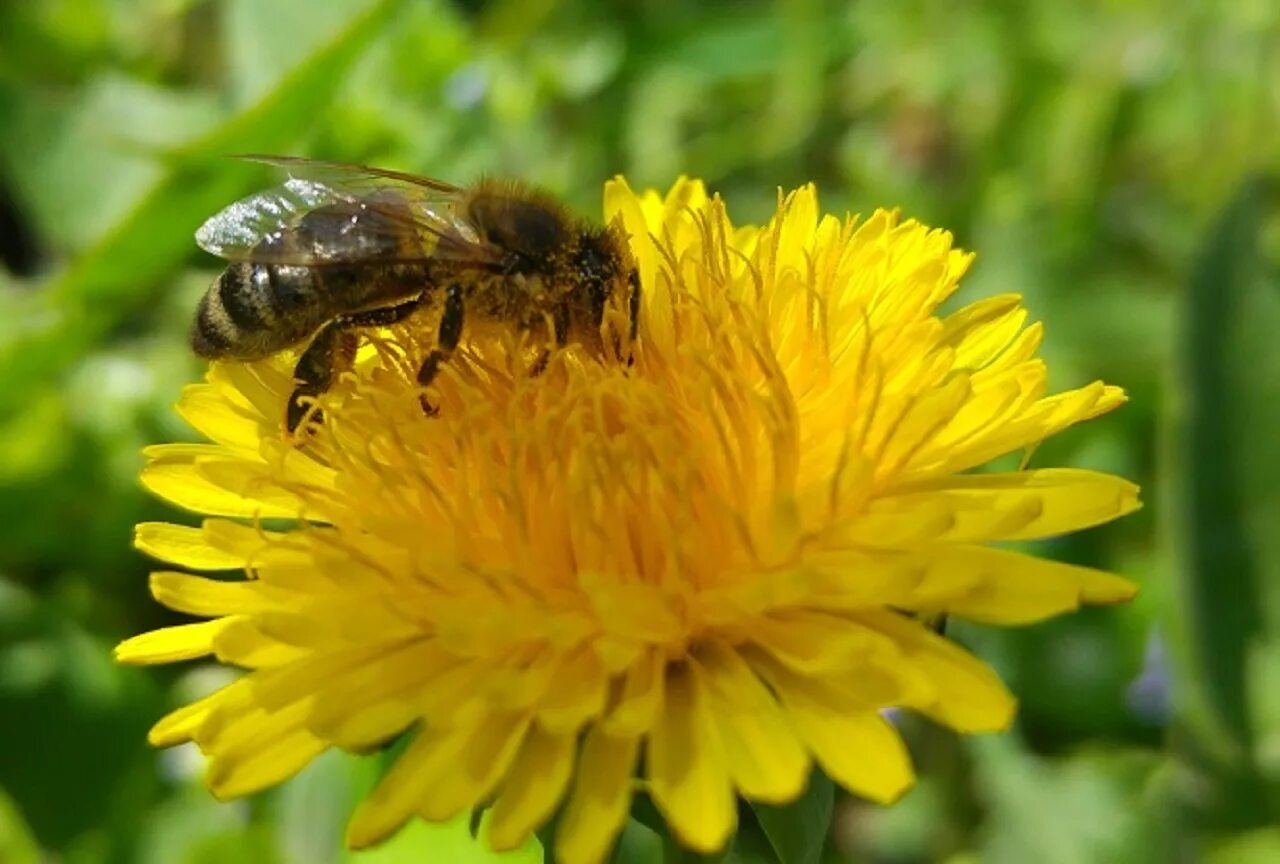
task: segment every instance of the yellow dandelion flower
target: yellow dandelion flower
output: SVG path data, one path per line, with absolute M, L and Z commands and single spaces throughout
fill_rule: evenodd
M 413 376 L 419 326 L 388 329 L 323 401 L 325 424 L 301 447 L 281 439 L 279 416 L 292 387 L 285 361 L 217 365 L 182 397 L 177 411 L 213 443 L 152 447 L 142 480 L 155 494 L 208 517 L 200 527 L 140 524 L 136 544 L 153 557 L 195 571 L 243 571 L 246 579 L 157 571 L 150 584 L 160 603 L 207 620 L 140 635 L 118 646 L 121 661 L 148 664 L 210 656 L 248 671 L 231 685 L 162 719 L 149 737 L 159 747 L 193 740 L 209 758 L 208 786 L 220 797 L 244 795 L 284 780 L 330 746 L 360 753 L 408 730 L 413 740 L 351 820 L 347 841 L 357 848 L 380 842 L 414 817 L 439 821 L 488 806 L 487 843 L 514 849 L 557 812 L 556 860 L 600 862 L 626 820 L 634 787 L 642 783 L 680 843 L 703 852 L 722 848 L 735 829 L 736 799 L 781 803 L 800 795 L 814 764 L 847 790 L 880 802 L 894 801 L 914 780 L 907 753 L 883 709 L 912 708 L 964 733 L 1005 729 L 1015 700 L 984 664 L 910 615 L 942 612 L 992 624 L 1017 624 L 1132 596 L 1135 587 L 1119 577 L 986 545 L 1061 534 L 1111 520 L 1138 507 L 1137 487 L 1117 477 L 1071 468 L 970 474 L 969 470 L 1120 405 L 1123 392 L 1101 383 L 1046 396 L 1046 366 L 1035 356 L 1042 332 L 1012 295 L 938 314 L 972 259 L 947 234 L 880 210 L 864 221 L 821 215 L 812 185 L 786 196 L 766 227 L 734 226 L 722 202 L 691 180 L 638 196 L 620 179 L 605 187 L 605 214 L 626 224 L 645 292 L 633 366 L 562 352 L 535 378 L 510 339 L 466 343 L 437 381 L 438 416 L 423 414 Z

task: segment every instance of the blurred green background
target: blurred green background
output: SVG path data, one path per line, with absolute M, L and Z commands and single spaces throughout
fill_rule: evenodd
M 1103 377 L 1131 392 L 1126 408 L 1042 446 L 1031 464 L 1096 467 L 1141 481 L 1148 507 L 1132 518 L 1037 550 L 1065 560 L 1114 569 L 1143 583 L 1137 602 L 1008 632 L 955 624 L 953 632 L 1000 669 L 1022 701 L 1016 731 L 965 741 L 919 721 L 904 721 L 922 779 L 893 810 L 838 799 L 826 862 L 1280 862 L 1280 339 L 1280 217 L 1274 173 L 1280 165 L 1280 5 L 1262 0 L 922 2 L 881 3 L 510 0 L 506 2 L 234 0 L 7 0 L 0 14 L 0 863 L 472 861 L 461 833 L 454 853 L 440 853 L 441 835 L 414 828 L 385 849 L 359 856 L 339 851 L 342 823 L 378 771 L 376 761 L 326 757 L 284 788 L 237 804 L 217 804 L 203 791 L 191 752 L 151 752 L 143 738 L 153 720 L 224 674 L 213 668 L 124 669 L 109 659 L 115 641 L 173 619 L 146 596 L 147 562 L 129 548 L 132 524 L 175 515 L 143 494 L 136 479 L 144 444 L 192 437 L 170 411 L 181 387 L 202 373 L 185 346 L 190 313 L 218 264 L 195 249 L 191 233 L 212 211 L 268 181 L 261 169 L 221 158 L 231 152 L 278 152 L 374 163 L 462 181 L 488 171 L 534 179 L 594 215 L 608 176 L 665 188 L 680 172 L 707 179 L 741 221 L 765 218 L 778 188 L 816 180 L 828 210 L 892 207 L 951 230 L 980 256 L 961 299 L 1017 290 L 1048 327 L 1045 351 L 1058 389 Z M 763 858 L 750 826 L 733 856 L 748 862 Z M 625 839 L 635 861 L 655 840 L 633 826 Z

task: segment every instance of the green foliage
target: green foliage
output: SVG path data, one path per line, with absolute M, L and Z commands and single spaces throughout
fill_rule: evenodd
M 374 781 L 375 761 L 326 756 L 282 789 L 234 804 L 217 804 L 200 788 L 193 754 L 150 752 L 144 732 L 161 714 L 210 686 L 211 670 L 129 670 L 109 662 L 110 645 L 128 634 L 177 620 L 146 597 L 146 563 L 128 548 L 133 523 L 171 515 L 136 484 L 142 445 L 189 436 L 169 407 L 200 370 L 184 344 L 192 308 L 217 265 L 193 246 L 192 230 L 215 209 L 267 181 L 264 169 L 222 158 L 231 152 L 274 151 L 381 164 L 461 181 L 493 172 L 535 179 L 587 214 L 599 211 L 602 180 L 624 172 L 635 186 L 668 185 L 680 172 L 705 178 L 744 220 L 768 213 L 778 188 L 816 180 L 828 210 L 899 206 L 981 252 L 964 298 L 1016 290 L 1048 324 L 1045 351 L 1057 388 L 1104 378 L 1129 390 L 1125 409 L 1043 445 L 1032 462 L 1111 470 L 1142 482 L 1154 507 L 1120 523 L 1039 546 L 1038 553 L 1135 575 L 1145 587 L 1137 603 L 1009 632 L 950 625 L 1010 681 L 1023 706 L 1014 734 L 967 743 L 915 719 L 903 721 L 922 783 L 893 809 L 833 797 L 834 821 L 821 861 L 1262 861 L 1276 857 L 1280 794 L 1280 464 L 1276 463 L 1280 233 L 1273 180 L 1279 170 L 1280 8 L 1267 3 L 1156 2 L 821 3 L 816 0 L 599 4 L 578 0 L 270 0 L 45 0 L 0 4 L 0 741 L 0 861 L 329 863 L 481 859 L 464 826 L 416 827 L 377 852 L 349 854 L 338 847 L 348 812 Z M 787 808 L 744 807 L 729 862 L 813 861 L 826 792 Z M 662 860 L 663 841 L 645 827 L 642 799 L 615 855 L 626 864 Z M 533 845 L 503 860 L 537 861 Z
M 1183 659 L 1193 688 L 1183 721 L 1190 726 L 1182 755 L 1211 787 L 1188 803 L 1211 824 L 1255 826 L 1280 821 L 1280 766 L 1266 753 L 1280 728 L 1274 691 L 1280 670 L 1280 591 L 1269 577 L 1280 571 L 1280 549 L 1275 530 L 1280 514 L 1280 495 L 1273 480 L 1280 471 L 1280 454 L 1272 443 L 1280 424 L 1280 350 L 1274 335 L 1280 324 L 1280 260 L 1267 259 L 1260 236 L 1280 215 L 1280 186 L 1255 178 L 1245 184 L 1212 230 L 1191 274 L 1180 353 L 1186 387 L 1175 425 L 1170 457 L 1178 461 L 1172 513 L 1181 553 L 1181 602 L 1175 607 L 1188 637 Z
M 344 864 L 397 864 L 408 861 L 447 861 L 459 864 L 538 864 L 544 857 L 541 845 L 533 838 L 522 848 L 513 852 L 497 853 L 488 850 L 484 843 L 471 834 L 466 816 L 440 825 L 420 822 L 408 826 L 388 842 L 375 849 L 357 853 L 347 853 L 343 860 Z M 298 857 L 293 859 L 302 862 L 316 859 Z
M 17 808 L 6 795 L 0 798 L 0 857 L 11 864 L 37 864 L 40 857 L 39 847 Z
M 820 861 L 826 842 L 833 809 L 834 785 L 821 771 L 814 771 L 803 795 L 787 806 L 753 805 L 754 813 L 773 851 L 783 864 L 816 864 Z

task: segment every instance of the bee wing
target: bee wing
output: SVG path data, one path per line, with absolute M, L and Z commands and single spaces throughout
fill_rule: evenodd
M 311 266 L 442 259 L 489 265 L 500 261 L 502 250 L 486 241 L 454 211 L 461 189 L 444 182 L 382 169 L 285 157 L 250 156 L 245 158 L 281 166 L 292 175 L 282 184 L 238 200 L 205 222 L 195 234 L 198 246 L 227 260 L 272 264 Z
M 275 166 L 287 172 L 290 177 L 310 178 L 336 188 L 344 187 L 350 190 L 387 185 L 416 187 L 436 192 L 448 197 L 456 197 L 461 188 L 448 182 L 409 173 L 351 163 L 311 159 L 303 157 L 259 154 L 241 154 L 232 158 Z

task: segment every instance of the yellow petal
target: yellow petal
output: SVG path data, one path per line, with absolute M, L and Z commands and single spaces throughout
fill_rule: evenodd
M 220 445 L 208 443 L 184 443 L 153 444 L 143 448 L 142 452 L 144 457 L 150 462 L 193 462 L 207 458 L 229 458 L 231 455 L 228 450 Z
M 968 377 L 958 373 L 939 386 L 931 389 L 912 401 L 903 413 L 896 417 L 891 427 L 884 430 L 885 438 L 875 461 L 877 479 L 892 476 L 900 470 L 939 432 L 953 419 L 960 408 L 970 397 L 971 389 Z M 878 431 L 873 427 L 873 440 Z
M 730 777 L 737 789 L 747 798 L 770 803 L 784 803 L 792 800 L 803 791 L 810 769 L 809 759 L 774 697 L 733 649 L 715 640 L 707 644 L 698 653 L 698 663 L 710 695 L 710 713 L 723 744 Z
M 665 675 L 665 664 L 657 650 L 650 650 L 643 653 L 626 673 L 622 690 L 609 714 L 602 722 L 603 730 L 613 736 L 623 738 L 636 737 L 649 730 L 662 710 L 663 682 Z
M 708 711 L 707 695 L 690 668 L 672 665 L 667 672 L 663 711 L 648 738 L 646 765 L 649 788 L 654 802 L 682 844 L 701 852 L 709 853 L 722 849 L 736 826 L 736 805 L 721 743 Z
M 579 583 L 589 600 L 593 612 L 598 619 L 615 622 L 614 632 L 621 636 L 639 641 L 662 641 L 666 639 L 678 639 L 681 633 L 682 622 L 660 589 L 647 583 L 625 583 L 604 574 L 587 573 L 580 578 Z
M 603 668 L 594 652 L 585 648 L 572 654 L 556 673 L 537 711 L 538 723 L 552 732 L 574 732 L 590 718 L 598 716 L 604 708 L 608 684 Z
M 279 710 L 298 701 L 324 693 L 329 682 L 339 685 L 363 673 L 377 676 L 379 660 L 388 652 L 388 646 L 377 643 L 361 643 L 354 645 L 339 644 L 328 646 L 328 651 L 303 654 L 300 660 L 281 667 L 261 670 L 251 678 L 254 701 L 265 709 L 271 711 Z
M 982 622 L 1007 625 L 1031 623 L 1077 608 L 1084 603 L 1116 603 L 1130 600 L 1138 589 L 1133 583 L 1109 573 L 1000 549 L 969 546 L 936 548 L 919 556 L 911 556 L 906 567 L 919 580 L 906 607 L 930 611 L 942 611 Z
M 891 654 L 880 651 L 863 658 L 858 665 L 845 670 L 835 669 L 819 674 L 799 674 L 771 655 L 754 646 L 739 647 L 739 651 L 758 676 L 776 692 L 786 688 L 806 690 L 811 700 L 834 706 L 843 706 L 843 710 L 853 713 L 864 710 L 911 704 L 931 699 L 935 691 L 931 681 L 910 663 L 902 649 L 895 647 Z M 859 629 L 873 630 L 860 622 L 850 622 Z
M 215 796 L 224 799 L 250 794 L 281 782 L 299 771 L 314 758 L 326 749 L 326 744 L 309 733 L 301 724 L 309 707 L 304 703 L 298 703 L 281 711 L 272 713 L 256 712 L 241 714 L 235 724 L 229 724 L 207 749 L 211 758 L 206 782 Z
M 571 794 L 558 822 L 555 837 L 555 860 L 561 864 L 596 864 L 603 860 L 625 823 L 631 799 L 632 774 L 638 750 L 638 739 L 612 737 L 596 726 L 586 734 L 578 762 L 577 776 Z
M 646 222 L 640 203 L 623 178 L 618 177 L 605 183 L 604 196 L 604 217 L 607 225 L 619 219 L 628 237 L 628 243 L 637 263 L 643 287 L 647 289 L 656 284 L 657 262 L 657 253 L 650 235 L 650 227 Z M 642 293 L 642 301 L 648 300 Z
M 142 484 L 154 494 L 180 507 L 203 514 L 241 518 L 291 518 L 298 515 L 299 505 L 296 499 L 266 501 L 259 497 L 250 497 L 231 491 L 209 480 L 194 462 L 161 460 L 152 462 L 143 468 L 140 477 Z
M 230 570 L 243 568 L 245 564 L 243 557 L 210 547 L 199 528 L 156 522 L 139 523 L 135 529 L 134 546 L 145 554 L 163 561 L 199 570 Z
M 430 821 L 444 821 L 465 810 L 474 808 L 487 798 L 508 772 L 529 727 L 531 718 L 527 715 L 489 714 L 466 725 L 453 735 L 459 741 L 455 748 L 447 744 L 440 749 L 449 756 L 446 762 L 442 757 L 432 790 L 419 804 L 418 813 Z
M 272 604 L 264 595 L 261 585 L 253 581 L 240 580 L 234 581 L 211 579 L 173 571 L 156 571 L 150 575 L 150 590 L 156 600 L 173 610 L 199 616 L 207 617 L 254 612 L 269 608 Z
M 929 477 L 954 474 L 951 465 L 967 461 L 992 438 L 993 430 L 1019 429 L 1019 436 L 1026 438 L 1028 426 L 1026 420 L 1046 390 L 1047 368 L 1042 360 L 1034 359 L 990 375 L 986 371 L 974 373 L 970 379 L 972 390 L 971 398 L 958 409 L 949 424 L 937 433 L 912 457 L 905 473 Z M 1001 442 L 987 449 L 993 456 L 1003 455 L 1005 443 Z
M 148 732 L 148 743 L 155 747 L 168 747 L 177 745 L 191 740 L 195 731 L 207 716 L 210 706 L 205 699 L 172 711 L 154 724 Z
M 283 644 L 266 636 L 250 618 L 237 618 L 230 621 L 215 637 L 213 641 L 215 654 L 220 662 L 251 669 L 279 667 L 292 663 L 307 656 L 308 652 L 295 646 Z
M 212 364 L 207 377 L 210 383 L 217 386 L 224 398 L 242 408 L 247 409 L 258 419 L 260 426 L 259 437 L 273 437 L 281 434 L 285 399 L 294 386 L 289 369 L 273 359 L 254 363 L 222 362 Z
M 210 621 L 162 628 L 135 636 L 120 643 L 115 649 L 115 659 L 121 663 L 139 664 L 155 664 L 172 662 L 200 657 L 213 653 L 213 640 L 231 619 L 224 618 Z
M 428 726 L 421 731 L 368 798 L 360 804 L 348 828 L 347 843 L 354 848 L 363 848 L 375 844 L 393 833 L 416 812 L 432 821 L 444 821 L 480 803 L 505 774 L 528 725 L 528 717 L 476 713 L 467 724 L 447 729 Z
M 421 730 L 380 781 L 372 793 L 359 804 L 347 828 L 345 839 L 346 845 L 355 849 L 363 849 L 377 844 L 393 834 L 413 816 L 423 797 L 428 793 L 435 778 L 435 771 L 429 770 L 434 760 L 438 760 L 439 743 L 443 736 L 441 732 L 428 727 Z
M 247 695 L 247 679 L 241 678 L 215 692 L 168 714 L 153 726 L 148 735 L 148 743 L 158 747 L 168 747 L 194 739 L 198 731 L 214 710 L 222 706 L 235 705 L 247 710 L 253 706 Z
M 353 705 L 332 725 L 323 725 L 309 720 L 309 728 L 319 737 L 346 751 L 359 753 L 375 748 L 402 733 L 416 721 L 421 719 L 421 712 L 415 701 L 408 697 L 385 698 L 375 703 Z
M 273 550 L 277 550 L 291 539 L 298 539 L 286 533 L 266 530 L 256 523 L 248 525 L 225 519 L 205 519 L 200 529 L 203 541 L 208 548 L 228 557 L 234 557 L 240 561 L 242 567 L 254 567 L 259 563 L 256 557 L 269 547 Z M 298 556 L 304 560 L 311 562 L 310 556 Z
M 308 721 L 309 727 L 318 735 L 347 749 L 362 749 L 404 729 L 424 713 L 420 692 L 434 684 L 444 672 L 460 662 L 433 642 L 418 640 L 400 646 L 388 647 L 354 673 L 334 677 L 322 687 Z
M 666 226 L 674 222 L 679 222 L 687 224 L 689 211 L 697 212 L 706 208 L 708 197 L 704 182 L 700 179 L 694 179 L 680 175 L 663 198 L 660 222 L 652 227 Z
M 257 418 L 251 411 L 223 397 L 221 388 L 207 384 L 186 386 L 175 410 L 187 423 L 210 439 L 234 452 L 255 459 L 258 455 L 262 431 Z
M 229 459 L 201 459 L 195 463 L 196 473 L 214 486 L 247 501 L 254 501 L 263 507 L 262 514 L 269 512 L 296 517 L 302 515 L 315 521 L 326 521 L 327 501 L 320 497 L 332 490 L 326 486 L 305 487 L 303 482 L 284 470 L 253 462 Z M 311 460 L 297 456 L 298 464 L 311 464 Z M 210 515 L 236 515 L 210 512 Z
M 276 437 L 272 437 L 262 440 L 260 446 L 263 459 L 270 464 L 274 475 L 287 479 L 290 484 L 294 484 L 298 487 L 307 487 L 310 492 L 326 492 L 335 488 L 338 474 L 335 469 L 322 463 L 305 451 L 300 450 L 289 442 Z
M 956 368 L 976 370 L 984 367 L 1002 355 L 1023 330 L 1027 315 L 1026 309 L 1021 306 L 1021 296 L 1014 294 L 1003 294 L 981 300 L 967 306 L 943 319 L 942 343 L 954 346 Z
M 1059 535 L 1111 521 L 1139 508 L 1138 486 L 1116 476 L 1078 469 L 1044 469 L 1018 472 L 960 475 L 914 482 L 890 492 L 869 504 L 867 527 L 857 532 L 863 545 L 877 545 L 886 523 L 894 519 L 909 521 L 921 510 L 940 507 L 952 514 L 949 526 L 932 538 L 949 542 L 970 542 L 1035 539 Z
M 782 610 L 756 620 L 749 629 L 749 639 L 775 659 L 803 675 L 821 676 L 849 671 L 878 658 L 890 664 L 900 656 L 895 644 L 881 634 L 859 626 L 845 617 L 826 612 L 803 610 Z
M 575 764 L 577 734 L 551 733 L 535 724 L 530 730 L 505 780 L 501 791 L 490 812 L 489 843 L 498 852 L 517 848 L 525 842 L 533 831 L 549 817 L 565 792 Z
M 1122 389 L 1095 382 L 1088 386 L 1043 399 L 1019 417 L 999 425 L 987 424 L 985 433 L 975 437 L 966 445 L 950 448 L 943 462 L 934 469 L 941 473 L 957 473 L 1044 440 L 1072 425 L 1097 416 L 1122 404 L 1125 398 Z M 939 436 L 936 446 L 945 440 L 945 436 Z
M 794 725 L 826 774 L 845 789 L 880 803 L 893 803 L 913 785 L 914 777 L 909 757 L 898 733 L 889 722 L 875 712 L 837 713 L 819 704 L 789 703 Z
M 811 245 L 818 219 L 818 204 L 816 188 L 813 184 L 806 184 L 788 195 L 782 203 L 779 213 L 770 225 L 774 247 L 771 257 L 775 266 L 799 269 L 807 259 L 807 253 Z
M 913 666 L 931 682 L 933 693 L 928 699 L 910 705 L 961 732 L 967 733 L 1004 731 L 1012 723 L 1016 710 L 1016 700 L 990 668 L 956 644 L 938 635 L 921 623 L 905 616 L 886 611 L 862 616 L 867 624 L 891 636 L 902 646 L 905 662 Z
M 895 730 L 881 718 L 874 705 L 860 704 L 864 695 L 860 683 L 848 678 L 834 679 L 800 676 L 766 662 L 761 665 L 801 740 L 833 780 L 853 792 L 880 802 L 895 801 L 914 781 L 909 758 Z

